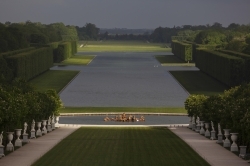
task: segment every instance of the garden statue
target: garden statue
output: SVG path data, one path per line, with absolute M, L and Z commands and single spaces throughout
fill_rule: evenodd
M 24 129 L 23 134 L 28 134 L 26 133 L 28 124 L 25 122 L 24 125 Z
M 199 124 L 200 120 L 200 119 L 197 115 L 196 123 Z
M 34 118 L 32 122 L 31 129 L 32 131 L 35 130 L 35 122 Z
M 212 121 L 211 122 L 212 131 L 216 131 L 214 129 L 214 125 Z
M 222 135 L 220 123 L 218 123 L 218 134 Z

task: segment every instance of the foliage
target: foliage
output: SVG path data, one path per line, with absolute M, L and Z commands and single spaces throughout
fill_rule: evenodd
M 15 129 L 23 127 L 24 122 L 31 123 L 33 119 L 36 121 L 46 119 L 53 114 L 58 116 L 58 111 L 61 106 L 61 102 L 59 97 L 54 90 L 49 90 L 45 93 L 39 92 L 34 91 L 33 87 L 25 81 L 21 79 L 17 79 L 9 84 L 0 84 L 0 131 L 12 131 Z
M 249 134 L 250 128 L 250 122 L 249 118 L 250 112 L 250 83 L 248 84 L 242 85 L 234 87 L 226 91 L 221 95 L 212 96 L 208 97 L 202 97 L 198 95 L 192 95 L 187 98 L 185 102 L 185 108 L 187 109 L 189 116 L 199 116 L 203 120 L 207 122 L 213 121 L 215 124 L 220 123 L 222 127 L 222 129 L 227 128 L 231 129 L 231 132 L 235 132 L 239 133 L 239 137 L 238 142 L 239 145 L 247 145 L 250 151 L 250 132 Z
M 210 44 L 215 45 L 213 44 L 222 45 L 226 40 L 226 36 L 222 33 L 218 31 L 214 30 L 206 30 L 199 32 L 196 36 L 194 41 L 198 44 Z
M 172 53 L 177 56 L 183 60 L 187 62 L 192 61 L 192 44 L 184 43 L 177 41 L 172 41 L 171 45 L 172 49 Z

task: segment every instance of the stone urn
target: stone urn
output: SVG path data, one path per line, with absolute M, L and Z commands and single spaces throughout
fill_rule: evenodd
M 247 146 L 239 146 L 240 148 L 240 152 L 239 157 L 243 158 L 243 160 L 246 156 L 246 154 Z
M 22 145 L 22 140 L 20 138 L 22 129 L 15 129 L 17 138 L 15 142 L 15 146 L 17 147 L 21 147 Z
M 230 133 L 231 135 L 231 139 L 233 142 L 231 146 L 230 151 L 234 152 L 238 152 L 238 145 L 236 143 L 238 137 L 238 133 Z
M 56 116 L 55 121 L 56 119 L 55 128 L 59 128 L 60 127 L 59 124 L 59 116 Z
M 41 127 L 41 122 L 37 122 L 37 126 L 38 128 L 36 132 L 36 136 L 42 136 Z
M 231 145 L 230 140 L 228 138 L 230 134 L 229 135 L 230 129 L 224 129 L 223 128 L 224 132 L 225 139 L 223 143 L 223 147 L 230 147 Z
M 205 134 L 205 131 L 203 127 L 204 127 L 204 121 L 200 121 L 200 128 L 201 126 L 200 130 L 200 134 L 203 135 Z
M 46 129 L 47 124 L 47 120 L 42 120 L 43 122 L 42 134 L 47 134 L 47 127 Z
M 205 137 L 210 137 L 209 127 L 209 123 L 205 123 L 205 127 L 206 129 L 205 133 Z
M 14 132 L 7 132 L 8 136 L 8 140 L 9 142 L 6 147 L 6 151 L 14 151 L 14 147 L 11 141 L 13 140 L 13 136 Z

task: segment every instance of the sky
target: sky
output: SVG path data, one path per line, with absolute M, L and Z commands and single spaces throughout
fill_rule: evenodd
M 221 23 L 225 28 L 231 23 L 246 24 L 250 24 L 250 0 L 0 0 L 0 22 L 4 24 L 7 20 L 12 23 L 16 23 L 29 21 L 34 22 L 40 22 L 43 24 L 62 22 L 66 25 L 75 25 L 81 27 L 88 23 L 94 24 L 100 28 L 122 28 L 137 29 L 139 28 L 154 29 L 160 26 L 163 27 L 170 27 L 186 25 L 204 25 L 209 24 L 211 25 L 216 22 Z

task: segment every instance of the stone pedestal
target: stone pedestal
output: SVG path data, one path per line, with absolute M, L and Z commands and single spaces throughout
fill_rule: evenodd
M 0 145 L 0 158 L 4 157 L 5 156 L 4 153 L 4 146 L 2 145 Z
M 205 131 L 203 127 L 204 125 L 204 121 L 200 121 L 200 125 L 201 127 L 199 133 L 202 135 L 206 134 L 205 133 Z
M 24 143 L 28 143 L 29 142 L 28 138 L 28 134 L 24 134 L 22 135 L 23 137 L 22 142 Z
M 43 135 L 47 134 L 47 120 L 43 120 L 43 123 L 42 134 L 45 134 Z
M 192 117 L 190 117 L 189 125 L 188 128 L 191 129 L 192 129 Z
M 31 130 L 30 135 L 31 133 L 30 139 L 36 138 L 35 134 L 35 130 Z
M 223 135 L 221 134 L 216 135 L 218 136 L 217 143 L 223 143 Z
M 48 124 L 47 127 L 47 131 L 50 132 L 52 131 L 52 128 L 51 124 Z
M 229 133 L 230 129 L 223 129 L 224 131 L 224 135 L 226 138 L 223 143 L 223 147 L 230 147 L 231 145 L 231 143 L 229 139 L 228 138 L 230 134 Z
M 14 147 L 11 141 L 13 140 L 13 136 L 14 132 L 7 132 L 8 136 L 8 140 L 9 142 L 6 147 L 6 151 L 14 151 Z
M 23 129 L 16 129 L 16 132 L 17 138 L 15 142 L 15 146 L 17 147 L 21 147 L 22 145 L 22 140 L 19 138 L 21 134 L 21 130 Z
M 41 126 L 41 122 L 37 122 L 38 131 L 37 129 L 36 134 L 36 136 L 42 136 L 42 133 L 40 128 Z
M 236 143 L 237 139 L 238 135 L 237 137 L 238 133 L 231 133 L 231 139 L 233 142 L 230 148 L 230 151 L 234 152 L 238 152 L 238 145 Z
M 213 140 L 217 139 L 216 138 L 216 131 L 211 131 L 211 135 L 210 139 Z
M 243 160 L 246 156 L 246 154 L 247 146 L 239 146 L 240 148 L 240 152 L 239 157 L 243 158 Z
M 55 123 L 53 122 L 52 121 L 51 126 L 52 130 L 55 130 Z
M 60 127 L 59 124 L 59 116 L 56 116 L 56 119 L 55 128 L 59 128 Z
M 195 131 L 199 133 L 200 133 L 201 126 L 199 122 L 196 126 L 196 130 Z
M 206 129 L 205 133 L 205 137 L 209 137 L 208 138 L 210 137 L 209 124 L 210 123 L 205 123 L 205 127 Z

